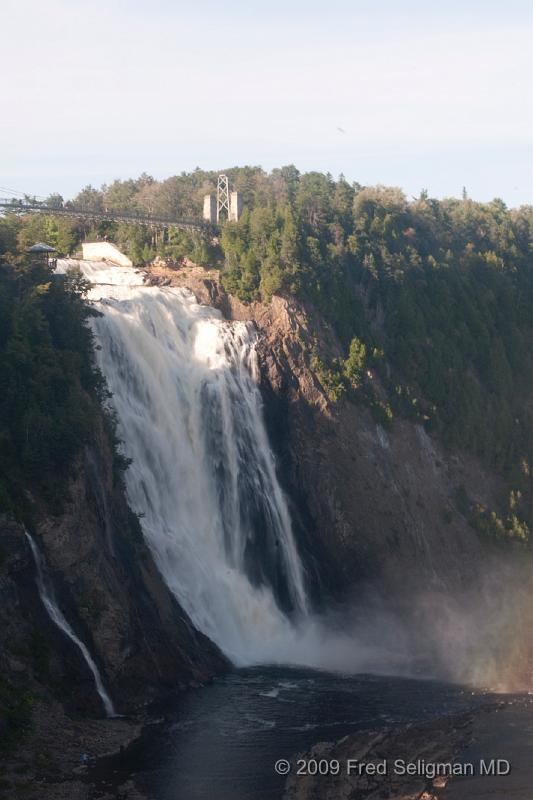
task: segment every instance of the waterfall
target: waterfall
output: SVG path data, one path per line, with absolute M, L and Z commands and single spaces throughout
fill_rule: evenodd
M 53 588 L 46 570 L 43 557 L 31 535 L 25 530 L 25 534 L 30 546 L 36 567 L 36 579 L 39 595 L 50 618 L 55 624 L 80 650 L 93 676 L 97 692 L 101 699 L 107 716 L 112 717 L 117 716 L 112 702 L 105 688 L 99 671 L 86 646 L 77 636 L 67 621 L 59 607 L 55 598 Z
M 276 476 L 275 461 L 268 442 L 258 387 L 254 327 L 249 323 L 225 321 L 217 310 L 199 305 L 188 289 L 142 286 L 142 277 L 133 269 L 110 266 L 103 263 L 62 260 L 57 271 L 64 271 L 76 263 L 93 283 L 91 298 L 102 315 L 91 320 L 97 346 L 97 359 L 111 391 L 124 452 L 133 461 L 125 476 L 128 500 L 140 517 L 144 534 L 166 582 L 198 628 L 215 642 L 238 664 L 278 659 L 278 653 L 294 636 L 294 625 L 308 614 L 304 572 L 295 543 L 287 503 Z
M 145 286 L 138 270 L 101 263 L 64 259 L 57 263 L 60 274 L 78 266 L 93 285 L 89 295 L 100 315 L 91 319 L 98 363 L 107 381 L 124 453 L 132 462 L 125 475 L 128 503 L 139 516 L 142 530 L 163 578 L 197 628 L 214 641 L 235 664 L 287 663 L 348 670 L 371 668 L 376 659 L 376 649 L 356 642 L 352 636 L 332 632 L 329 623 L 312 618 L 308 606 L 305 575 L 293 534 L 288 506 L 279 482 L 264 423 L 259 389 L 254 327 L 250 323 L 225 321 L 217 310 L 199 305 L 190 291 L 180 288 Z

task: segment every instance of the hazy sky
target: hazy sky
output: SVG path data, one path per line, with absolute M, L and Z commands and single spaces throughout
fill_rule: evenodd
M 217 169 L 237 164 L 259 164 L 268 169 L 293 162 L 300 170 L 319 169 L 367 184 L 380 183 L 400 185 L 411 195 L 426 187 L 433 196 L 460 194 L 463 184 L 474 199 L 502 198 L 510 205 L 533 202 L 533 4 L 528 0 L 336 0 L 192 1 L 161 0 L 0 0 L 0 186 L 43 195 L 58 190 L 69 198 L 88 182 L 95 185 L 147 171 L 159 179 L 198 166 Z

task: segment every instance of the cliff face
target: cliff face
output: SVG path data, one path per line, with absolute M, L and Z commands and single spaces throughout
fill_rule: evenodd
M 324 356 L 337 356 L 340 351 L 334 335 L 318 314 L 294 301 L 274 296 L 268 305 L 256 303 L 245 304 L 226 294 L 213 276 L 203 280 L 200 273 L 185 270 L 170 276 L 154 278 L 190 288 L 201 302 L 218 307 L 228 319 L 252 321 L 258 330 L 258 352 L 266 419 L 278 457 L 279 467 L 309 541 L 303 543 L 308 552 L 320 555 L 322 576 L 332 576 L 331 592 L 343 596 L 359 582 L 370 579 L 392 586 L 401 574 L 401 583 L 424 576 L 424 581 L 437 587 L 460 584 L 470 579 L 472 563 L 484 548 L 478 536 L 457 508 L 454 496 L 458 486 L 467 485 L 470 497 L 488 507 L 496 507 L 501 481 L 465 454 L 447 452 L 419 425 L 396 419 L 390 431 L 375 422 L 368 408 L 345 401 L 331 405 L 310 362 L 311 347 L 317 343 Z
M 319 318 L 291 302 L 275 297 L 267 308 L 255 306 L 248 309 L 234 302 L 230 304 L 233 318 L 241 318 L 248 312 L 260 331 L 259 350 L 267 417 L 272 428 L 277 424 L 280 433 L 276 437 L 287 482 L 304 501 L 333 569 L 336 589 L 344 593 L 362 580 L 377 579 L 390 586 L 401 576 L 401 581 L 423 574 L 425 581 L 442 586 L 456 574 L 467 577 L 464 567 L 480 550 L 479 540 L 453 502 L 454 489 L 465 482 L 480 499 L 486 499 L 496 482 L 466 458 L 445 454 L 421 427 L 399 419 L 389 432 L 374 421 L 369 410 L 346 401 L 333 406 L 328 402 L 317 377 L 309 365 L 309 351 L 313 340 L 320 342 L 323 351 L 335 353 L 335 339 Z
M 488 471 L 468 453 L 449 451 L 419 425 L 397 418 L 388 431 L 375 421 L 369 409 L 346 399 L 332 405 L 311 366 L 311 352 L 317 345 L 325 361 L 341 354 L 334 334 L 315 311 L 289 299 L 274 296 L 268 305 L 257 303 L 244 304 L 224 292 L 213 273 L 203 279 L 200 270 L 183 270 L 169 274 L 149 275 L 148 281 L 189 287 L 201 302 L 218 307 L 227 319 L 252 321 L 258 332 L 258 349 L 265 414 L 283 485 L 291 501 L 293 519 L 317 605 L 321 609 L 357 610 L 378 633 L 385 614 L 395 630 L 400 630 L 408 652 L 419 649 L 423 658 L 439 663 L 443 675 L 506 687 L 520 685 L 529 677 L 527 667 L 529 655 L 517 642 L 521 641 L 520 626 L 529 625 L 532 588 L 523 549 L 496 545 L 473 528 L 457 501 L 459 490 L 465 491 L 472 502 L 504 514 L 500 506 L 506 487 L 502 477 Z
M 74 466 L 61 512 L 53 517 L 34 497 L 27 525 L 46 560 L 59 606 L 80 639 L 84 641 L 100 669 L 105 685 L 119 712 L 130 711 L 163 693 L 202 683 L 226 667 L 226 660 L 205 637 L 196 631 L 163 582 L 140 535 L 138 523 L 128 507 L 121 487 L 113 483 L 112 450 L 102 429 L 98 429 L 95 441 L 86 448 Z M 0 524 L 1 567 L 0 580 L 0 664 L 2 676 L 23 692 L 52 694 L 71 711 L 101 715 L 101 704 L 94 688 L 94 681 L 80 653 L 50 620 L 37 594 L 34 562 L 22 526 L 4 519 Z

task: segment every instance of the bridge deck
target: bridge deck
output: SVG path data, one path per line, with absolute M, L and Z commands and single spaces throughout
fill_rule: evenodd
M 104 210 L 96 211 L 78 208 L 72 206 L 50 207 L 40 203 L 16 202 L 7 198 L 0 198 L 0 210 L 9 211 L 16 214 L 31 213 L 38 213 L 59 216 L 104 221 L 132 223 L 158 228 L 177 228 L 210 232 L 215 233 L 218 227 L 211 223 L 195 219 L 176 219 L 164 217 L 157 217 L 126 212 L 116 212 Z

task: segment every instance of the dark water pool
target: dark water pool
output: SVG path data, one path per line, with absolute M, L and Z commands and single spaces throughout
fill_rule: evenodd
M 391 677 L 361 676 L 344 676 L 299 669 L 261 667 L 236 671 L 215 681 L 212 685 L 189 693 L 167 711 L 168 722 L 148 728 L 141 740 L 129 749 L 121 759 L 114 759 L 99 767 L 103 778 L 122 782 L 130 775 L 157 800 L 279 800 L 286 779 L 275 775 L 274 764 L 278 758 L 289 758 L 318 741 L 335 740 L 350 732 L 425 719 L 466 709 L 484 702 L 483 696 L 457 686 L 435 682 Z

